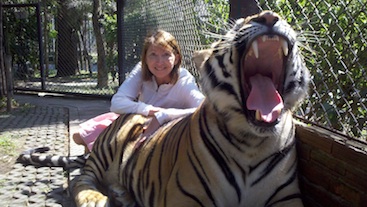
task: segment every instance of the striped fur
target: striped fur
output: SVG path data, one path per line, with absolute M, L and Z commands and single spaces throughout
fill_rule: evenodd
M 168 123 L 159 129 L 141 145 L 137 145 L 144 126 L 149 120 L 141 115 L 131 114 L 122 115 L 106 130 L 101 134 L 94 146 L 93 150 L 84 167 L 83 173 L 74 187 L 75 200 L 78 206 L 129 206 L 192 207 L 265 206 L 303 206 L 297 180 L 297 161 L 294 136 L 295 132 L 292 115 L 292 110 L 304 97 L 307 92 L 309 78 L 307 69 L 297 46 L 296 34 L 286 22 L 278 17 L 275 25 L 264 25 L 265 12 L 246 19 L 239 19 L 231 30 L 210 48 L 196 53 L 194 60 L 201 73 L 201 85 L 206 97 L 201 106 L 191 115 Z M 255 113 L 247 109 L 245 104 L 249 94 L 245 77 L 247 73 L 241 63 L 246 62 L 244 54 L 249 51 L 250 43 L 261 34 L 279 35 L 288 41 L 289 54 L 285 61 L 278 90 L 284 102 L 284 107 L 278 119 L 271 123 L 260 122 L 255 117 Z
M 100 189 L 109 189 L 105 194 L 119 206 L 122 202 L 124 206 L 206 206 L 302 206 L 301 197 L 297 182 L 297 168 L 292 110 L 303 98 L 307 91 L 308 79 L 308 72 L 296 44 L 296 34 L 287 23 L 280 19 L 273 27 L 273 32 L 288 40 L 290 53 L 285 65 L 280 90 L 285 106 L 278 120 L 271 124 L 260 123 L 253 119 L 253 113 L 244 107 L 248 95 L 244 88 L 241 59 L 252 40 L 258 35 L 267 31 L 268 27 L 258 23 L 263 14 L 244 20 L 238 20 L 233 28 L 223 38 L 209 49 L 196 53 L 195 60 L 201 73 L 201 85 L 207 98 L 194 114 L 167 124 L 156 132 L 148 141 L 138 148 L 134 149 L 136 143 L 144 125 L 147 120 L 139 115 L 122 115 L 100 138 L 84 169 L 84 174 L 79 181 L 75 189 L 76 201 L 80 205 L 90 202 L 106 202 L 107 198 L 98 192 L 95 179 L 105 185 Z

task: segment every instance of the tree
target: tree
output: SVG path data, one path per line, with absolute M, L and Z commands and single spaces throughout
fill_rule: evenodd
M 117 14 L 113 14 L 111 15 L 106 15 L 105 17 L 104 26 L 105 34 L 104 32 L 106 43 L 106 56 L 107 54 L 106 61 L 107 66 L 108 70 L 112 73 L 113 82 L 115 80 L 117 72 L 117 66 L 116 68 L 118 55 L 117 50 Z
M 93 28 L 96 40 L 97 50 L 98 55 L 97 59 L 98 73 L 98 82 L 97 86 L 98 88 L 107 87 L 108 85 L 108 71 L 106 65 L 106 59 L 105 44 L 102 33 L 102 25 L 99 20 L 103 18 L 102 13 L 102 11 L 101 0 L 93 0 L 93 14 L 92 18 L 93 24 Z
M 105 30 L 112 27 L 105 28 L 104 25 L 106 17 L 108 14 L 108 9 L 112 6 L 113 1 L 109 0 L 104 1 L 98 0 L 92 0 L 94 1 L 86 0 L 75 0 L 71 2 L 74 7 L 84 11 L 79 13 L 85 13 L 86 9 L 90 8 L 90 4 L 92 4 L 92 16 L 93 30 L 95 38 L 97 50 L 97 65 L 98 69 L 97 80 L 98 81 L 97 86 L 99 88 L 108 87 L 108 73 L 109 71 L 107 65 L 106 50 L 106 46 L 105 33 L 109 32 Z
M 235 19 L 236 19 L 248 16 L 255 14 L 259 12 L 259 8 L 257 6 L 257 2 L 254 0 L 229 0 L 230 5 L 237 5 L 235 6 L 230 7 L 230 15 L 229 13 L 230 18 Z

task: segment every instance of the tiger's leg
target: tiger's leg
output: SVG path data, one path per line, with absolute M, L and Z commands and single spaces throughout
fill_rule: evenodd
M 91 207 L 114 206 L 134 207 L 136 204 L 135 200 L 131 198 L 130 194 L 123 188 L 117 184 L 110 185 L 108 188 L 108 197 L 101 192 L 95 187 L 94 183 L 87 182 L 84 184 L 86 177 L 82 178 L 77 183 L 74 189 L 75 200 L 78 207 L 85 206 Z
M 135 205 L 135 202 L 131 198 L 127 192 L 126 194 L 120 181 L 121 178 L 119 173 L 123 170 L 121 160 L 116 158 L 128 157 L 138 138 L 143 131 L 143 127 L 147 120 L 145 116 L 130 114 L 125 115 L 122 115 L 117 119 L 107 128 L 101 133 L 94 144 L 92 152 L 85 165 L 82 174 L 76 184 L 73 193 L 78 207 L 83 206 L 93 207 L 100 206 L 106 206 L 110 205 L 111 200 L 115 200 L 120 203 L 124 204 L 123 206 Z M 99 191 L 98 189 L 103 190 L 103 192 Z M 110 201 L 108 198 L 110 195 Z M 98 185 L 100 184 L 104 187 Z
M 108 194 L 112 201 L 115 207 L 116 206 L 132 207 L 136 206 L 136 202 L 135 201 L 126 190 L 121 186 L 117 184 L 116 184 L 109 186 L 109 192 Z
M 137 206 L 135 200 L 131 198 L 130 194 L 127 191 L 117 184 L 110 186 L 108 192 L 108 197 L 101 193 L 96 188 L 92 188 L 93 184 L 84 185 L 83 186 L 80 181 L 78 188 L 75 188 L 74 192 L 75 198 L 76 203 L 78 207 L 85 206 L 91 207 L 98 206 L 98 207 L 103 206 L 116 206 L 133 207 Z
M 73 192 L 73 193 L 77 207 L 82 207 L 86 206 L 91 207 L 104 206 L 108 206 L 108 197 L 98 191 L 95 181 L 95 179 L 91 177 L 90 178 L 88 174 L 83 174 L 85 175 L 80 175 L 80 176 L 74 187 Z

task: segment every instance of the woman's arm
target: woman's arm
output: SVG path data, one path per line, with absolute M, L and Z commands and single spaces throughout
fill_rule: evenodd
M 146 126 L 142 137 L 145 137 L 141 140 L 143 140 L 150 135 L 155 131 L 163 124 L 170 121 L 193 113 L 202 102 L 205 98 L 199 89 L 196 83 L 195 79 L 186 69 L 183 73 L 184 77 L 179 80 L 175 85 L 172 90 L 171 96 L 170 98 L 175 100 L 179 100 L 184 105 L 184 109 L 178 108 L 174 108 L 174 105 L 170 108 L 161 108 L 156 112 L 152 118 L 151 122 Z
M 142 80 L 141 63 L 138 63 L 135 67 L 131 72 L 129 76 L 122 84 L 119 88 L 116 94 L 112 97 L 110 111 L 121 114 L 126 113 L 137 113 L 148 116 L 151 109 L 153 113 L 154 112 L 159 110 L 151 105 L 141 102 L 137 101 L 137 99 L 141 90 L 142 85 L 143 81 Z
M 183 109 L 179 109 L 174 107 L 162 109 L 155 113 L 155 116 L 161 125 L 171 120 L 185 116 L 194 112 L 196 109 L 202 102 L 205 98 L 199 89 L 194 77 L 187 71 L 185 78 L 184 78 L 177 82 L 175 86 L 176 89 L 174 95 L 173 93 L 175 99 L 179 100 L 184 103 L 185 107 Z

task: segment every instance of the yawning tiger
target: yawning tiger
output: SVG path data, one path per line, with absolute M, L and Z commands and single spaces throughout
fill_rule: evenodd
M 237 20 L 232 28 L 217 42 L 212 44 L 211 48 L 194 53 L 194 61 L 200 72 L 201 86 L 206 98 L 202 105 L 192 115 L 170 122 L 159 129 L 141 145 L 137 145 L 144 126 L 149 118 L 134 114 L 121 115 L 111 126 L 100 135 L 74 189 L 75 200 L 78 206 L 145 206 L 189 207 L 198 206 L 204 207 L 217 206 L 225 207 L 244 206 L 249 207 L 262 206 L 302 206 L 301 196 L 297 179 L 297 161 L 295 145 L 295 129 L 292 116 L 292 111 L 306 95 L 309 81 L 309 73 L 298 47 L 297 34 L 286 21 L 272 11 L 264 11 L 259 14 L 243 19 Z M 23 162 L 34 158 L 24 155 L 18 159 Z

